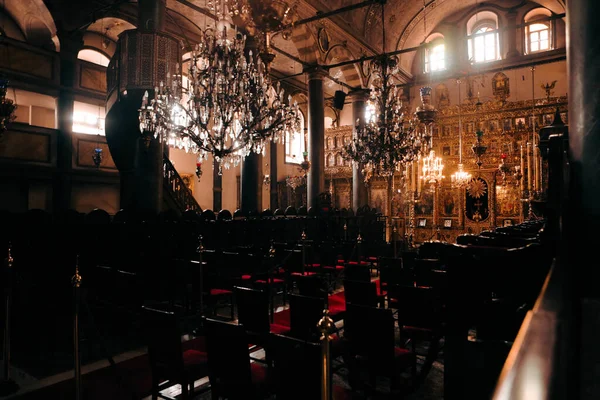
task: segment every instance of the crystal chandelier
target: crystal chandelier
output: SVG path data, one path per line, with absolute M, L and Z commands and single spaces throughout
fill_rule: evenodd
M 6 96 L 9 80 L 3 77 L 0 77 L 0 137 L 6 131 L 8 126 L 16 117 L 14 113 L 17 106 L 14 104 L 13 100 L 7 98 Z
M 274 57 L 267 49 L 256 59 L 251 50 L 245 56 L 246 37 L 239 34 L 232 35 L 231 22 L 228 12 L 224 12 L 225 19 L 218 22 L 216 29 L 209 28 L 202 32 L 202 38 L 191 53 L 187 77 L 188 82 L 184 85 L 179 70 L 174 74 L 167 74 L 167 80 L 154 89 L 154 97 L 151 101 L 146 91 L 139 116 L 142 135 L 148 144 L 154 137 L 170 145 L 198 155 L 198 162 L 207 159 L 208 155 L 213 155 L 221 173 L 223 167 L 237 166 L 250 152 L 263 153 L 267 140 L 282 141 L 288 131 L 292 134 L 299 129 L 300 123 L 297 103 L 291 104 L 291 96 L 284 102 L 284 93 L 279 84 L 273 86 L 269 74 L 269 63 Z
M 440 157 L 435 157 L 435 150 L 430 150 L 429 155 L 423 158 L 422 179 L 427 183 L 434 185 L 440 183 L 445 177 L 443 174 L 443 170 L 444 166 Z
M 453 188 L 463 188 L 467 186 L 472 179 L 471 174 L 465 171 L 462 161 L 462 117 L 461 108 L 462 104 L 461 99 L 461 90 L 460 92 L 461 80 L 459 79 L 457 80 L 458 88 L 458 112 L 459 134 L 459 162 L 457 166 L 457 170 L 451 177 L 451 184 Z
M 357 119 L 355 130 L 356 134 L 350 142 L 344 145 L 344 157 L 359 164 L 374 176 L 391 176 L 400 166 L 412 161 L 418 156 L 421 149 L 421 136 L 412 121 L 405 120 L 402 101 L 392 75 L 397 71 L 399 61 L 396 56 L 389 56 L 385 54 L 385 27 L 382 23 L 384 53 L 372 61 L 371 66 L 372 70 L 369 101 L 372 112 L 362 126 Z M 382 21 L 385 21 L 383 4 L 381 7 Z

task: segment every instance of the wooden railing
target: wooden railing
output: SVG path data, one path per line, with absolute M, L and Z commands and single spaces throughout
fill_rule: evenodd
M 179 211 L 183 212 L 189 210 L 202 211 L 200 206 L 192 195 L 192 193 L 176 170 L 173 165 L 167 157 L 163 155 L 163 176 L 164 188 L 177 204 L 179 208 Z

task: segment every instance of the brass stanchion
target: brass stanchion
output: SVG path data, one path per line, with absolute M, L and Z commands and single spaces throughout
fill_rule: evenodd
M 9 241 L 8 250 L 8 254 L 5 263 L 5 318 L 4 331 L 3 354 L 3 374 L 2 379 L 0 382 L 0 396 L 6 396 L 15 392 L 19 389 L 19 385 L 15 381 L 10 378 L 10 352 L 11 318 L 12 288 L 14 281 L 13 258 L 11 252 L 11 245 Z
M 82 278 L 79 273 L 79 268 L 78 264 L 79 260 L 79 256 L 77 256 L 75 271 L 75 275 L 72 277 L 71 282 L 73 286 L 74 294 L 74 308 L 73 331 L 74 359 L 74 369 L 75 391 L 75 399 L 77 400 L 81 399 L 81 368 L 80 361 L 79 338 L 79 321 L 80 295 L 80 289 Z
M 270 315 L 270 319 L 271 323 L 274 323 L 274 318 L 275 310 L 273 298 L 272 293 L 272 287 L 271 287 L 273 279 L 273 273 L 276 266 L 276 260 L 275 258 L 276 254 L 276 250 L 272 242 L 270 247 L 269 252 L 270 265 L 268 265 L 267 275 L 266 279 L 266 283 L 268 294 L 269 301 L 270 305 L 269 307 Z
M 325 309 L 323 312 L 323 317 L 318 322 L 317 326 L 321 333 L 320 341 L 321 341 L 322 356 L 321 361 L 322 365 L 321 372 L 321 400 L 331 400 L 332 396 L 332 377 L 330 353 L 330 349 L 331 333 L 333 333 L 335 329 L 334 321 L 329 316 L 329 310 Z
M 356 240 L 357 242 L 357 257 L 358 265 L 361 265 L 361 251 L 362 237 L 360 233 L 359 233 Z
M 393 244 L 394 258 L 397 258 L 397 228 L 395 224 L 394 223 L 393 230 Z

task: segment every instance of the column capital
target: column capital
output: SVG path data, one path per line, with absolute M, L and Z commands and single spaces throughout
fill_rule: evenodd
M 308 66 L 304 68 L 303 72 L 307 74 L 308 74 L 308 79 L 311 80 L 322 80 L 325 78 L 329 76 L 329 74 L 328 69 L 322 67 L 322 66 L 318 65 L 314 65 L 312 66 Z
M 360 89 L 353 90 L 348 93 L 353 103 L 354 102 L 364 102 L 368 100 L 370 95 L 370 90 L 365 88 Z

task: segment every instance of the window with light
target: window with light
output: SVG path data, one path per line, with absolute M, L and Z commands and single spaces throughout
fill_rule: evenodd
M 105 107 L 76 101 L 75 100 L 73 108 L 73 123 L 72 128 L 73 132 L 86 134 L 105 135 Z
M 426 48 L 425 53 L 424 72 L 426 73 L 440 71 L 445 70 L 445 47 L 444 43 L 433 44 L 433 47 Z
M 105 67 L 107 67 L 110 61 L 108 57 L 98 51 L 91 49 L 84 49 L 79 51 L 78 55 L 78 59 L 90 62 Z
M 299 130 L 293 133 L 293 135 L 288 132 L 285 139 L 285 161 L 288 163 L 293 163 L 300 164 L 303 160 L 304 142 L 304 117 L 302 113 L 300 113 L 300 119 Z
M 542 23 L 534 23 L 527 25 L 526 29 L 527 35 L 527 52 L 532 53 L 540 51 L 550 50 L 550 28 L 548 24 Z
M 476 63 L 494 61 L 499 59 L 499 36 L 496 27 L 488 25 L 485 25 L 478 28 L 471 36 L 468 40 L 468 56 L 472 63 Z

